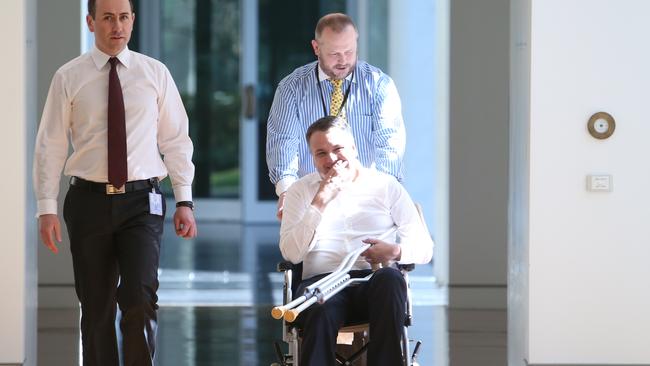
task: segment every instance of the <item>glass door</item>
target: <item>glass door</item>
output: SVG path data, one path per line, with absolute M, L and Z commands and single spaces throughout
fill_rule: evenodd
M 250 221 L 265 221 L 270 217 L 275 218 L 277 196 L 269 179 L 265 151 L 267 119 L 276 88 L 279 82 L 296 68 L 315 59 L 310 43 L 314 36 L 314 29 L 319 17 L 330 12 L 346 12 L 347 0 L 321 0 L 315 1 L 293 0 L 243 0 L 244 6 L 249 8 L 245 13 L 245 25 L 243 29 L 243 44 L 249 46 L 249 57 L 243 57 L 250 64 L 243 68 L 245 73 L 250 73 L 244 83 L 245 86 L 254 85 L 254 90 L 248 89 L 255 97 L 256 114 L 244 119 L 242 131 L 246 131 L 245 135 L 248 140 L 241 143 L 246 147 L 242 156 L 246 157 L 243 162 L 248 168 L 244 185 L 244 216 Z
M 179 89 L 190 119 L 190 135 L 194 144 L 194 160 L 196 171 L 193 189 L 197 208 L 196 214 L 199 219 L 211 219 L 265 223 L 277 222 L 275 217 L 276 197 L 268 176 L 265 151 L 267 117 L 276 87 L 280 80 L 296 68 L 315 59 L 310 44 L 317 19 L 327 12 L 344 12 L 351 9 L 345 0 L 322 0 L 314 1 L 292 0 L 149 0 L 135 1 L 137 21 L 131 48 L 160 60 L 168 67 Z M 167 179 L 167 191 L 172 192 Z
M 240 151 L 243 131 L 239 128 L 242 105 L 241 69 L 242 65 L 242 6 L 239 0 L 148 0 L 134 2 L 136 9 L 136 30 L 130 44 L 131 48 L 160 60 L 168 67 L 179 90 L 190 120 L 190 133 L 194 146 L 193 160 L 196 167 L 193 189 L 197 218 L 236 221 L 243 219 L 241 205 L 243 194 L 241 186 L 243 177 Z M 171 193 L 169 180 L 164 180 L 166 190 Z

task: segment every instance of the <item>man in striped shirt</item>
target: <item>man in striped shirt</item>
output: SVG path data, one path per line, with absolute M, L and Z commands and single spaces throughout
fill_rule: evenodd
M 405 145 L 405 132 L 401 109 L 401 101 L 393 80 L 379 69 L 357 58 L 357 46 L 358 32 L 352 20 L 346 14 L 334 13 L 323 16 L 317 24 L 312 47 L 318 60 L 298 68 L 279 83 L 270 112 L 267 127 L 266 153 L 270 179 L 275 186 L 278 199 L 278 218 L 281 219 L 285 192 L 298 178 L 315 171 L 307 143 L 304 137 L 308 127 L 322 116 L 335 115 L 344 118 L 350 126 L 355 139 L 360 161 L 363 166 L 374 168 L 402 180 L 402 161 Z

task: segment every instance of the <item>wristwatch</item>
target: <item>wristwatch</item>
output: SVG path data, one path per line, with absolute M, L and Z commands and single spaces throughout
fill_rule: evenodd
M 194 205 L 192 201 L 180 201 L 176 203 L 176 207 L 187 207 L 191 209 L 192 210 L 194 210 Z

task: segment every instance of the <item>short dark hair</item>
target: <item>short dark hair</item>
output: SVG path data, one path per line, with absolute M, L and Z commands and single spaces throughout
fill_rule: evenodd
M 309 146 L 311 136 L 316 132 L 328 132 L 329 130 L 336 129 L 340 130 L 350 135 L 350 137 L 353 137 L 351 130 L 348 124 L 345 120 L 340 117 L 334 116 L 327 116 L 319 119 L 310 125 L 308 128 L 305 136 Z
M 356 26 L 352 20 L 348 15 L 341 13 L 332 13 L 324 16 L 319 20 L 316 26 L 315 33 L 315 38 L 318 42 L 325 28 L 331 28 L 334 32 L 339 33 L 349 26 L 353 27 L 356 33 L 358 33 Z
M 88 14 L 94 19 L 95 19 L 96 7 L 96 0 L 88 0 L 87 5 Z M 131 13 L 134 13 L 134 6 L 132 0 L 129 0 L 129 2 L 131 9 Z

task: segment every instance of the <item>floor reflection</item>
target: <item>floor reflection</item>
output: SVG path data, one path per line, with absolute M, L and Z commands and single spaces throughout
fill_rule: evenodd
M 161 307 L 158 339 L 160 351 L 158 365 L 169 365 L 194 364 L 263 365 L 270 364 L 275 358 L 272 343 L 281 337 L 281 323 L 270 318 L 270 310 L 274 304 L 281 303 L 282 275 L 276 271 L 276 265 L 282 259 L 278 247 L 279 225 L 246 225 L 222 223 L 201 224 L 201 236 L 189 243 L 170 234 L 165 236 L 161 257 L 159 301 Z M 444 333 L 446 323 L 442 305 L 446 303 L 443 290 L 436 289 L 431 266 L 419 266 L 410 276 L 415 300 L 414 317 L 417 322 L 410 331 L 410 336 L 423 342 L 419 358 L 423 365 L 434 365 L 434 354 L 447 355 Z M 443 357 L 436 364 L 443 365 Z M 434 352 L 434 346 L 441 348 Z M 433 324 L 443 324 L 439 328 Z M 172 350 L 168 355 L 164 350 Z M 441 330 L 436 335 L 435 329 Z
M 200 223 L 201 236 L 189 241 L 176 238 L 170 226 L 166 228 L 161 254 L 159 302 L 160 306 L 156 366 L 207 365 L 239 365 L 243 366 L 268 365 L 276 361 L 272 342 L 281 339 L 281 323 L 270 316 L 272 306 L 281 302 L 282 275 L 276 272 L 276 266 L 281 257 L 277 246 L 279 229 L 277 225 L 246 225 L 226 223 Z M 488 321 L 491 325 L 472 331 L 472 324 L 483 315 L 475 312 L 447 312 L 446 290 L 436 287 L 431 266 L 418 266 L 411 276 L 414 304 L 413 314 L 415 321 L 409 332 L 410 338 L 423 341 L 419 359 L 421 365 L 445 366 L 450 364 L 455 365 L 505 365 L 505 311 L 490 314 Z M 46 366 L 79 365 L 79 351 L 78 309 L 40 309 L 39 314 L 39 365 Z M 459 333 L 450 335 L 449 329 L 458 328 Z

